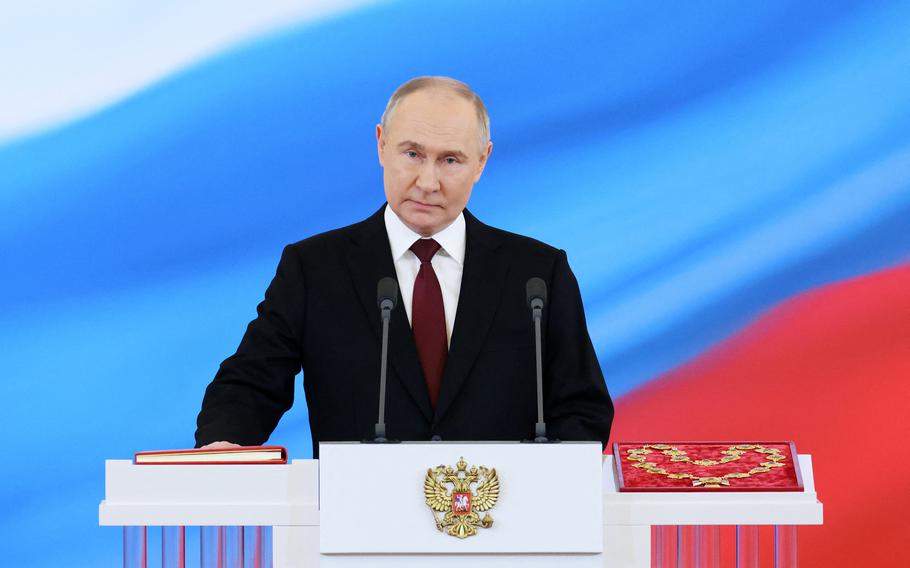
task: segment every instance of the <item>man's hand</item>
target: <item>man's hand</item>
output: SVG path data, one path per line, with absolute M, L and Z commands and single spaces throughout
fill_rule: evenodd
M 205 450 L 230 449 L 241 448 L 241 445 L 225 441 L 215 441 L 199 448 Z

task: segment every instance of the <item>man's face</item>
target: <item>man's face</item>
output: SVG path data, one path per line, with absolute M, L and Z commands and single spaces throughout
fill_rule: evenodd
M 377 136 L 379 160 L 384 170 L 384 185 L 386 198 L 391 208 L 407 226 L 423 236 L 429 236 L 447 227 L 465 208 L 473 186 L 480 178 L 492 147 L 491 143 L 481 149 L 479 122 L 473 104 L 457 95 L 438 90 L 427 89 L 412 93 L 400 101 L 387 120 L 386 128 L 377 125 Z

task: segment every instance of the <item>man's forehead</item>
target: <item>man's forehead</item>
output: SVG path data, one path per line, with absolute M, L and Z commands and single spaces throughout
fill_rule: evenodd
M 434 121 L 434 117 L 420 117 L 408 114 L 400 114 L 390 124 L 391 130 L 397 140 L 410 139 L 422 143 L 426 143 L 430 141 L 455 141 L 477 134 L 477 127 L 469 121 L 461 121 L 455 120 L 451 117 L 437 117 Z
M 403 105 L 395 110 L 387 124 L 385 133 L 387 140 L 396 146 L 407 141 L 429 151 L 450 151 L 457 150 L 463 152 L 473 151 L 480 134 L 479 125 L 471 107 L 454 113 L 452 107 L 438 106 L 415 106 L 409 107 Z
M 448 93 L 433 94 L 429 92 L 420 91 L 411 94 L 401 100 L 391 114 L 389 122 L 393 123 L 408 124 L 413 127 L 437 130 L 441 132 L 459 133 L 479 128 L 475 107 L 472 103 L 458 96 Z
M 413 92 L 402 98 L 398 103 L 396 109 L 406 109 L 410 112 L 415 112 L 421 110 L 446 108 L 450 113 L 453 109 L 468 114 L 473 113 L 474 106 L 470 101 L 465 98 L 447 90 L 432 88 L 428 88 Z

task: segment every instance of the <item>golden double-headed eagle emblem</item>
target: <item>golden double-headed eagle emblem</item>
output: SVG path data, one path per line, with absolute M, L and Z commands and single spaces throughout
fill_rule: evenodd
M 488 512 L 481 518 L 478 512 L 486 512 L 494 507 L 499 497 L 500 485 L 495 468 L 491 469 L 481 465 L 469 467 L 462 456 L 454 467 L 442 465 L 427 470 L 424 485 L 426 503 L 433 512 L 437 530 L 462 539 L 476 535 L 478 527 L 489 528 L 493 525 L 493 519 Z M 473 492 L 471 485 L 475 485 Z

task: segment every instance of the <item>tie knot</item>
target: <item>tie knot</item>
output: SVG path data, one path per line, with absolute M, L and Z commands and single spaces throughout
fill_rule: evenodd
M 432 258 L 440 249 L 441 245 L 433 239 L 418 239 L 410 248 L 422 263 L 428 263 Z

